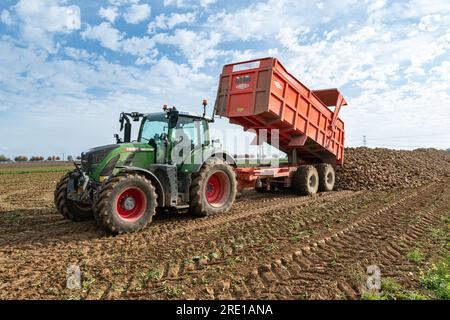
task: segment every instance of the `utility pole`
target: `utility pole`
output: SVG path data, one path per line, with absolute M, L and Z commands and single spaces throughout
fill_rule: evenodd
M 366 135 L 363 135 L 363 146 L 366 147 L 367 146 Z

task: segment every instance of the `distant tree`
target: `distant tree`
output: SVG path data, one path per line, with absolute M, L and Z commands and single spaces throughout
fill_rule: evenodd
M 30 161 L 43 161 L 44 159 L 44 157 L 40 156 L 32 156 L 30 159 Z
M 0 155 L 0 162 L 5 162 L 10 161 L 10 159 L 3 155 Z
M 73 156 L 72 155 L 68 155 L 67 157 L 67 161 L 73 161 Z
M 56 156 L 55 160 L 58 161 L 60 160 L 60 157 L 58 156 Z
M 28 161 L 28 157 L 24 156 L 18 156 L 13 159 L 17 162 L 23 162 Z
M 77 160 L 81 160 L 81 156 L 77 156 L 76 159 Z

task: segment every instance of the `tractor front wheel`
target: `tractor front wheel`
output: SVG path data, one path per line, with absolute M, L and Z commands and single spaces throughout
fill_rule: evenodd
M 201 217 L 213 214 L 225 213 L 232 207 L 237 193 L 237 185 L 234 171 L 228 163 L 220 159 L 215 159 L 207 162 L 198 173 L 193 175 L 192 183 L 190 189 L 190 210 L 193 215 Z
M 58 211 L 62 214 L 64 218 L 69 219 L 73 221 L 82 221 L 92 219 L 93 217 L 92 205 L 79 203 L 67 198 L 67 187 L 70 177 L 70 172 L 63 176 L 58 183 L 55 189 L 54 194 L 54 203 Z
M 133 232 L 141 230 L 147 226 L 151 222 L 156 210 L 157 203 L 156 201 L 157 195 L 153 186 L 150 181 L 140 174 L 132 173 L 120 173 L 105 182 L 96 196 L 95 207 L 96 221 L 113 234 Z

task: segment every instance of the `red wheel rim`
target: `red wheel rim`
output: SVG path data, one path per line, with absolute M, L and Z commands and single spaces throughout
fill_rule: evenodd
M 144 213 L 146 209 L 147 203 L 147 199 L 145 193 L 139 188 L 135 187 L 131 187 L 124 190 L 118 195 L 116 203 L 116 208 L 117 212 L 122 219 L 131 221 L 139 219 Z
M 209 177 L 205 190 L 205 194 L 207 202 L 211 205 L 218 207 L 222 206 L 225 202 L 227 198 L 230 191 L 230 183 L 228 178 L 226 174 L 222 172 L 216 172 Z

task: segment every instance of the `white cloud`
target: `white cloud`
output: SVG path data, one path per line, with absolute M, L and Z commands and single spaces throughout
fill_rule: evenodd
M 155 46 L 155 40 L 149 37 L 141 37 L 143 38 L 135 37 L 130 38 L 124 39 L 121 43 L 121 47 L 122 51 L 133 55 L 138 56 L 136 63 L 140 65 L 144 64 L 148 64 L 155 61 L 155 59 L 158 54 L 158 50 L 154 48 Z
M 64 48 L 64 53 L 71 58 L 75 60 L 87 60 L 92 59 L 97 57 L 98 56 L 94 53 L 91 53 L 84 49 L 80 49 L 72 47 L 68 47 Z
M 125 34 L 120 32 L 119 30 L 115 28 L 108 22 L 102 22 L 101 24 L 94 26 L 88 26 L 81 34 L 82 38 L 86 40 L 86 39 L 99 41 L 102 46 L 111 50 L 127 53 L 138 57 L 135 63 L 141 65 L 152 63 L 158 54 L 158 51 L 155 47 L 155 40 L 147 36 L 141 37 L 135 37 L 125 38 Z
M 263 2 L 256 2 L 245 6 L 236 10 L 222 11 L 211 14 L 208 18 L 208 26 L 216 31 L 224 34 L 224 38 L 230 40 L 236 40 L 249 41 L 253 40 L 262 41 L 271 41 L 279 32 L 283 28 L 290 28 L 293 30 L 309 28 L 311 29 L 319 25 L 331 24 L 337 22 L 330 17 L 341 15 L 344 10 L 346 15 L 350 15 L 361 10 L 362 3 L 351 0 L 332 1 L 326 4 L 326 14 L 317 8 L 317 4 L 312 1 L 282 0 L 268 0 Z
M 148 25 L 148 32 L 150 33 L 154 32 L 158 29 L 165 30 L 171 29 L 178 25 L 183 24 L 192 24 L 196 19 L 196 14 L 193 12 L 189 12 L 187 13 L 172 13 L 168 15 L 164 14 L 161 14 L 156 17 L 154 21 L 151 21 Z
M 186 5 L 186 2 L 183 0 L 164 0 L 163 4 L 165 5 L 163 6 L 171 6 L 182 7 Z
M 423 17 L 422 17 L 418 26 L 418 29 L 422 31 L 433 32 L 439 29 L 440 25 L 439 23 L 442 17 L 438 14 L 431 14 Z
M 206 65 L 204 63 L 213 62 L 223 53 L 214 48 L 220 43 L 220 34 L 215 32 L 205 33 L 200 33 L 184 29 L 176 29 L 173 35 L 163 34 L 157 34 L 154 38 L 157 43 L 174 46 L 178 47 L 191 65 L 196 70 Z
M 85 39 L 98 40 L 102 46 L 115 51 L 119 50 L 121 47 L 120 41 L 122 40 L 123 36 L 120 31 L 111 26 L 110 22 L 102 22 L 101 24 L 94 26 L 88 26 L 81 34 L 82 38 Z
M 54 51 L 53 37 L 53 33 L 69 33 L 80 28 L 81 23 L 80 16 L 80 8 L 74 5 L 66 6 L 60 6 L 58 0 L 20 0 L 14 8 L 18 17 L 22 22 L 22 35 L 24 39 L 50 51 Z
M 69 32 L 80 28 L 80 8 L 77 6 L 59 6 L 59 2 L 55 0 L 20 0 L 15 7 L 16 13 L 25 23 L 34 27 L 38 27 L 49 32 Z
M 9 11 L 5 9 L 1 11 L 0 17 L 0 21 L 4 24 L 9 26 L 13 24 L 14 22 Z
M 217 0 L 200 0 L 200 5 L 205 8 L 206 8 L 212 4 L 216 3 Z
M 107 20 L 113 24 L 118 16 L 119 15 L 118 10 L 118 8 L 113 6 L 110 6 L 105 8 L 101 7 L 99 11 L 99 15 L 103 18 Z
M 151 7 L 147 4 L 134 4 L 129 7 L 124 15 L 124 18 L 127 23 L 133 24 L 137 24 L 149 18 L 150 16 L 151 11 Z
M 447 0 L 413 0 L 404 3 L 398 7 L 398 12 L 394 12 L 402 17 L 419 17 L 424 16 L 429 14 L 438 13 L 443 14 L 450 13 L 450 6 Z
M 115 6 L 121 6 L 129 4 L 135 4 L 139 3 L 140 0 L 108 0 L 109 3 Z
M 217 0 L 164 0 L 163 4 L 164 4 L 165 7 L 174 6 L 172 7 L 183 8 L 197 8 L 201 7 L 205 9 L 206 9 L 211 5 L 217 2 Z

